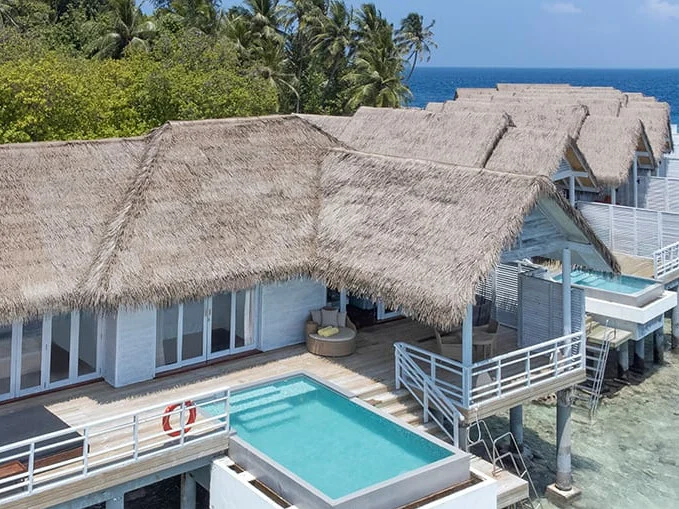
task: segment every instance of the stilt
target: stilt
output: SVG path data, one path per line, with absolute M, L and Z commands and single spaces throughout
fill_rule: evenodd
M 618 377 L 621 378 L 626 379 L 629 369 L 629 346 L 627 342 L 617 348 L 618 372 Z
M 664 362 L 665 340 L 663 327 L 654 332 L 654 347 L 653 351 L 654 363 L 658 364 L 662 364 Z
M 105 505 L 105 509 L 124 509 L 124 494 L 120 494 L 120 495 L 106 501 Z
M 468 448 L 469 439 L 469 426 L 466 422 L 464 423 L 459 423 L 458 428 L 459 444 L 459 448 L 468 453 L 469 447 Z
M 196 483 L 194 479 L 189 473 L 181 474 L 181 492 L 180 509 L 196 509 Z
M 640 338 L 635 341 L 634 348 L 635 349 L 633 366 L 635 371 L 643 373 L 645 369 L 645 338 Z
M 574 395 L 574 389 L 570 388 L 557 392 L 557 464 L 556 483 L 548 486 L 546 492 L 547 498 L 556 505 L 562 507 L 571 503 L 581 496 L 581 491 L 572 485 L 571 450 L 571 415 L 572 403 Z
M 523 451 L 524 443 L 523 416 L 523 405 L 519 405 L 510 409 L 510 430 L 517 444 L 519 453 Z
M 672 317 L 671 321 L 672 327 L 672 349 L 679 347 L 679 306 L 672 309 Z

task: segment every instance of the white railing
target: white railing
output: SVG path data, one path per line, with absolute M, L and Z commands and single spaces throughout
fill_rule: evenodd
M 414 347 L 404 343 L 397 343 L 395 347 L 395 359 L 396 389 L 404 386 L 421 405 L 424 411 L 423 418 L 424 422 L 428 422 L 431 417 L 451 440 L 456 447 L 460 447 L 459 440 L 459 423 L 463 418 L 452 401 L 448 399 L 437 385 L 424 372 L 411 357 Z
M 396 343 L 395 347 L 397 387 L 401 383 L 409 389 L 408 383 L 412 382 L 416 389 L 423 393 L 423 386 L 428 385 L 435 387 L 444 397 L 446 401 L 459 408 L 467 410 L 489 402 L 572 374 L 580 370 L 585 378 L 585 354 L 586 336 L 584 332 L 577 332 L 475 363 L 467 367 L 456 361 L 424 349 L 405 343 Z M 416 374 L 404 373 L 403 369 L 409 369 Z M 417 379 L 420 371 L 426 380 Z M 427 412 L 425 402 L 418 399 Z
M 197 394 L 187 398 L 173 400 L 86 424 L 43 435 L 0 447 L 0 466 L 10 466 L 19 473 L 0 478 L 0 505 L 40 492 L 66 485 L 94 474 L 121 468 L 159 454 L 163 454 L 218 435 L 228 436 L 230 431 L 229 416 L 230 389 Z M 163 417 L 169 418 L 170 432 L 163 428 Z M 174 410 L 165 412 L 172 405 Z M 195 423 L 191 417 L 195 413 Z
M 585 354 L 586 336 L 583 331 L 557 338 L 473 364 L 471 369 L 472 385 L 469 401 L 471 406 L 487 403 L 492 400 L 560 378 L 580 369 L 585 377 Z
M 679 242 L 677 242 L 657 250 L 653 254 L 654 278 L 657 279 L 669 273 L 679 269 Z

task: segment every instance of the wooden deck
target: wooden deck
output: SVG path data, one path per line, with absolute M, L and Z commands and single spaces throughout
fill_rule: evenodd
M 401 341 L 414 343 L 423 348 L 434 349 L 433 329 L 408 320 L 400 320 L 361 330 L 359 334 L 357 352 L 349 357 L 333 359 L 321 358 L 307 352 L 304 344 L 170 375 L 119 389 L 115 389 L 103 381 L 0 405 L 0 418 L 11 418 L 11 413 L 36 405 L 42 405 L 69 425 L 76 426 L 125 413 L 141 408 L 164 404 L 170 400 L 202 392 L 215 391 L 266 378 L 302 370 L 310 372 L 340 386 L 385 411 L 411 424 L 441 436 L 440 431 L 421 421 L 422 411 L 405 390 L 395 391 L 394 386 L 394 343 Z M 66 486 L 60 494 L 50 490 L 42 498 L 38 495 L 12 503 L 11 507 L 41 507 L 49 501 L 50 505 L 119 484 L 129 478 L 140 477 L 167 468 L 167 462 L 147 461 L 110 476 L 98 479 L 94 476 L 84 479 L 71 489 Z M 225 439 L 222 435 L 222 441 L 204 440 L 203 446 L 186 449 L 187 458 L 177 457 L 183 461 L 223 451 Z M 515 333 L 508 329 L 501 332 L 497 355 L 516 347 Z M 510 477 L 504 483 L 508 490 L 520 491 L 523 481 L 512 482 Z M 508 498 L 500 483 L 500 497 Z M 106 447 L 105 443 L 95 447 Z

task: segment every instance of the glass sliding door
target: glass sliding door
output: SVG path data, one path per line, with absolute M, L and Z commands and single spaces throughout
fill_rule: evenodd
M 232 327 L 231 323 L 232 309 L 232 296 L 231 292 L 217 294 L 211 298 L 211 309 L 209 312 L 211 326 L 210 335 L 210 356 L 215 357 L 227 353 L 231 348 L 231 333 Z
M 41 389 L 42 360 L 43 319 L 39 319 L 23 323 L 22 332 L 20 340 L 19 375 L 19 393 L 30 392 Z
M 157 310 L 157 322 L 156 365 L 157 369 L 170 366 L 176 365 L 179 359 L 178 352 L 179 309 L 179 304 L 168 308 L 162 308 Z
M 205 300 L 182 303 L 182 320 L 181 324 L 182 332 L 182 337 L 181 360 L 185 364 L 205 359 L 204 350 L 204 342 Z
M 51 322 L 51 332 L 49 368 L 49 383 L 52 384 L 68 380 L 70 376 L 70 372 L 72 349 L 71 341 L 72 333 L 72 315 L 70 313 L 53 316 Z
M 12 324 L 7 325 L 0 325 L 0 400 L 10 397 L 11 388 L 12 366 Z
M 77 371 L 77 376 L 80 378 L 96 373 L 98 360 L 98 318 L 95 313 L 87 311 L 80 311 L 79 314 Z

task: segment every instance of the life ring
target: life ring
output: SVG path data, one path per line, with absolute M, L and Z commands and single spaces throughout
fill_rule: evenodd
M 162 426 L 164 431 L 171 437 L 177 437 L 181 435 L 181 430 L 173 430 L 170 421 L 170 415 L 182 404 L 176 403 L 166 407 L 162 419 Z M 189 408 L 189 414 L 188 419 L 184 426 L 184 434 L 187 434 L 191 430 L 190 426 L 195 422 L 197 415 L 196 405 L 190 400 L 184 401 L 184 406 Z

